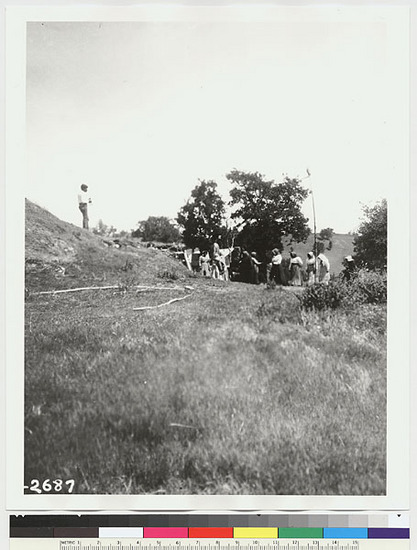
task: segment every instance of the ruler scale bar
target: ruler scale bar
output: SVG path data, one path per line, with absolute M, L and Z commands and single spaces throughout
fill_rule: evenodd
M 103 539 L 96 540 L 82 539 L 61 540 L 57 539 L 45 539 L 15 538 L 10 540 L 10 550 L 221 550 L 222 548 L 218 541 L 207 539 L 199 544 L 197 539 L 190 543 L 173 540 L 168 543 L 156 540 L 146 544 L 144 539 L 127 541 Z M 236 539 L 233 544 L 226 546 L 225 550 L 231 550 L 235 549 L 242 550 L 409 550 L 410 546 L 408 539 L 378 539 L 347 540 L 313 539 L 299 539 L 295 540 L 285 539 L 280 539 L 260 541 L 250 541 L 246 539 Z

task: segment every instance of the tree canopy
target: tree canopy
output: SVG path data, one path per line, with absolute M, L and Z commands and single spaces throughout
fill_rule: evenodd
M 132 232 L 132 237 L 140 237 L 145 241 L 155 241 L 165 243 L 170 243 L 179 241 L 181 237 L 179 230 L 167 217 L 161 216 L 151 216 L 146 220 L 138 222 L 138 228 Z
M 208 249 L 213 242 L 225 233 L 225 224 L 224 220 L 225 208 L 225 203 L 217 191 L 217 186 L 216 182 L 212 181 L 199 180 L 199 184 L 192 190 L 191 195 L 187 202 L 179 211 L 177 217 L 177 222 L 184 228 L 183 235 L 183 240 L 185 245 L 192 248 Z
M 357 265 L 366 267 L 372 269 L 385 269 L 387 265 L 387 201 L 384 199 L 372 207 L 364 206 L 363 210 L 365 217 L 358 230 L 358 233 L 354 239 L 354 257 Z
M 230 192 L 231 199 L 230 204 L 234 209 L 232 216 L 241 228 L 236 238 L 236 243 L 262 254 L 274 248 L 282 249 L 282 237 L 291 236 L 292 240 L 299 242 L 306 240 L 311 230 L 307 225 L 308 219 L 301 213 L 301 207 L 309 192 L 301 186 L 299 179 L 286 177 L 282 183 L 276 183 L 272 180 L 265 180 L 263 175 L 258 172 L 245 172 L 234 170 L 225 176 L 234 186 Z
M 324 241 L 327 240 L 331 241 L 333 237 L 334 233 L 334 232 L 333 228 L 327 228 L 323 229 L 319 232 L 318 237 L 319 239 Z

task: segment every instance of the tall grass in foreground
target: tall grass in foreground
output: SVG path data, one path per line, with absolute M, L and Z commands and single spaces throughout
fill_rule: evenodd
M 200 285 L 188 300 L 152 311 L 132 312 L 134 306 L 164 302 L 179 293 L 159 292 L 135 296 L 134 292 L 31 297 L 26 305 L 25 483 L 32 479 L 75 478 L 78 493 L 319 494 L 385 494 L 386 470 L 386 309 L 384 305 L 361 305 L 350 311 L 303 312 L 296 297 L 290 291 L 268 290 L 247 285 L 231 284 L 215 287 Z

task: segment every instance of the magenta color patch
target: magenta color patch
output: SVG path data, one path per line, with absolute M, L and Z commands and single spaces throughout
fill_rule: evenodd
M 154 527 L 156 528 L 148 527 L 144 527 L 144 538 L 178 538 L 176 539 L 184 538 L 188 538 L 188 528 L 178 528 L 170 527 L 164 528 Z

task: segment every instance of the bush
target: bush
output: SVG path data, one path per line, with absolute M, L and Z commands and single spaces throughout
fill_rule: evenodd
M 361 269 L 356 274 L 349 284 L 347 286 L 353 298 L 360 303 L 376 304 L 381 303 L 386 303 L 387 299 L 387 273 L 384 271 Z
M 354 277 L 348 282 L 338 279 L 331 280 L 328 286 L 316 284 L 305 289 L 300 298 L 301 306 L 307 310 L 316 309 L 314 310 L 333 309 L 340 307 L 348 308 L 363 304 L 379 304 L 386 303 L 387 299 L 387 274 L 383 271 L 361 269 L 356 272 Z
M 316 284 L 306 288 L 300 298 L 302 307 L 305 309 L 313 309 L 320 310 L 329 308 L 330 309 L 335 309 L 341 305 L 346 292 L 346 286 L 344 283 L 331 281 L 327 286 L 320 284 Z

